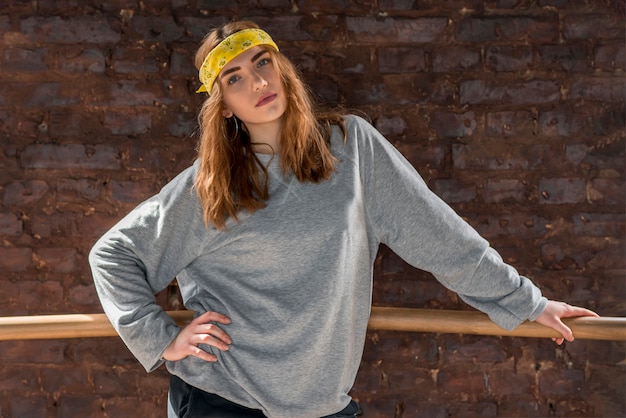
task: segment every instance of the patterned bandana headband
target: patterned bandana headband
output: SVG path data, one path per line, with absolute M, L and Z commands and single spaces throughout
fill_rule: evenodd
M 206 57 L 199 71 L 199 78 L 202 84 L 196 93 L 203 92 L 210 93 L 217 77 L 222 68 L 241 53 L 253 47 L 260 45 L 268 45 L 278 51 L 278 47 L 267 33 L 260 29 L 251 28 L 239 31 L 232 34 L 219 43 Z

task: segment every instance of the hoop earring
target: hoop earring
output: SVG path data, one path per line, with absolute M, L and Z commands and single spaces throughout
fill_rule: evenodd
M 224 119 L 222 123 L 222 133 L 225 140 L 229 142 L 234 142 L 239 136 L 239 123 L 237 117 L 233 116 L 230 118 Z M 235 127 L 235 131 L 234 136 L 230 137 L 227 132 L 228 130 L 229 129 L 225 128 L 225 124 L 232 119 Z

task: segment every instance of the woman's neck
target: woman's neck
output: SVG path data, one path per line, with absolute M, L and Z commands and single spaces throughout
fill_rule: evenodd
M 278 122 L 274 123 L 261 125 L 247 124 L 246 127 L 250 136 L 252 147 L 254 152 L 264 154 L 278 154 L 280 151 L 280 137 L 282 124 Z

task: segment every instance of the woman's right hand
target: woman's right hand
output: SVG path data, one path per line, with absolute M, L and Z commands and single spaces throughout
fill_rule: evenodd
M 232 341 L 229 335 L 214 323 L 230 324 L 230 318 L 224 315 L 214 312 L 206 312 L 192 320 L 188 325 L 183 328 L 172 342 L 165 350 L 163 354 L 164 359 L 170 361 L 176 361 L 181 360 L 191 355 L 210 362 L 218 361 L 216 356 L 201 349 L 198 344 L 206 344 L 223 351 L 227 351 Z

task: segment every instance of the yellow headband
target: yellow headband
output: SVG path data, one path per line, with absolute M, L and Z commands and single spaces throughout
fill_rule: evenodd
M 196 91 L 210 93 L 218 74 L 226 64 L 243 52 L 255 46 L 262 45 L 268 45 L 278 51 L 278 47 L 267 33 L 260 29 L 251 28 L 239 31 L 232 34 L 219 43 L 206 57 L 199 71 L 199 78 L 203 85 Z

